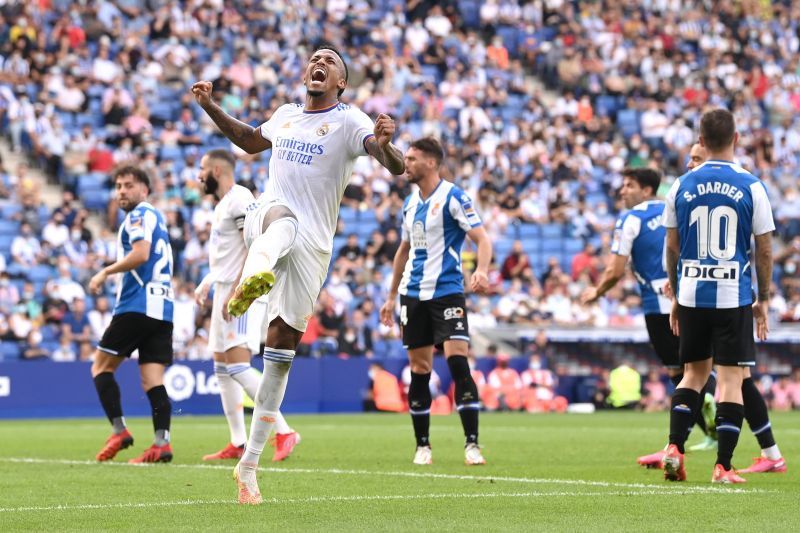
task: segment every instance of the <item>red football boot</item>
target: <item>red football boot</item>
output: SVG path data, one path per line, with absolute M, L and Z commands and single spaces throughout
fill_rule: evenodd
M 670 444 L 667 448 L 663 460 L 664 475 L 666 480 L 673 481 L 686 481 L 686 473 L 684 465 L 684 454 L 680 453 L 676 445 Z
M 711 483 L 734 484 L 744 483 L 747 481 L 738 475 L 735 469 L 725 470 L 723 466 L 719 464 L 716 464 L 713 473 Z
M 138 464 L 139 463 L 147 463 L 170 462 L 173 457 L 171 445 L 168 443 L 162 446 L 158 446 L 154 444 L 143 452 L 141 455 L 128 461 L 130 463 Z
M 127 428 L 118 434 L 112 434 L 107 440 L 104 447 L 96 456 L 96 461 L 108 461 L 113 459 L 120 450 L 130 447 L 134 442 L 134 440 Z
M 240 459 L 244 452 L 244 445 L 236 446 L 231 443 L 228 443 L 225 448 L 217 452 L 203 456 L 203 461 L 231 459 Z
M 272 459 L 273 462 L 277 462 L 282 461 L 288 457 L 292 452 L 295 446 L 300 443 L 300 436 L 297 432 L 293 432 L 284 434 L 276 434 L 275 439 L 275 452 Z
M 638 457 L 636 462 L 640 465 L 645 467 L 649 469 L 654 468 L 661 468 L 663 467 L 662 463 L 663 459 L 666 454 L 667 453 L 663 450 L 647 455 Z

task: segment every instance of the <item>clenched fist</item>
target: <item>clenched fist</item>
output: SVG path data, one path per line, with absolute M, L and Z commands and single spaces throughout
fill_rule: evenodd
M 192 92 L 198 104 L 204 108 L 212 103 L 212 83 L 208 81 L 198 81 L 192 87 Z
M 383 148 L 391 142 L 396 130 L 396 126 L 394 120 L 388 115 L 380 113 L 375 123 L 374 134 L 377 142 L 380 147 Z

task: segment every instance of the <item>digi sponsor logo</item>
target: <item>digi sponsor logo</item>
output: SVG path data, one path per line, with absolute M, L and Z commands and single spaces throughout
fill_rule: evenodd
M 6 376 L 0 376 L 0 397 L 9 397 L 11 394 L 11 382 L 10 377 Z
M 459 307 L 454 307 L 445 309 L 443 315 L 445 320 L 460 319 L 464 318 L 464 312 L 463 308 Z
M 219 387 L 215 374 L 208 375 L 203 371 L 194 372 L 190 367 L 183 365 L 173 365 L 168 368 L 164 375 L 164 384 L 170 398 L 175 401 L 182 401 L 190 399 L 195 394 L 202 395 L 219 394 Z
M 725 263 L 727 264 L 710 265 L 684 264 L 682 268 L 682 276 L 687 279 L 691 279 L 699 281 L 708 281 L 712 282 L 727 281 L 736 281 L 739 277 L 739 269 L 737 263 Z

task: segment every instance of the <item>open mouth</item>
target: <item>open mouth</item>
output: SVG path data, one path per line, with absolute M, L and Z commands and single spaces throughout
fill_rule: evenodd
M 323 69 L 318 67 L 313 70 L 311 74 L 311 82 L 324 82 L 327 78 L 327 72 Z

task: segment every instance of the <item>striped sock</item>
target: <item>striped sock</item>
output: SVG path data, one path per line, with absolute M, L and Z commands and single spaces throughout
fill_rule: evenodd
M 700 407 L 701 403 L 701 396 L 697 391 L 687 388 L 677 388 L 673 394 L 671 401 L 669 443 L 676 445 L 681 453 L 685 453 L 684 446 L 693 425 L 696 420 L 696 414 Z
M 769 418 L 766 402 L 751 377 L 743 380 L 742 388 L 742 392 L 744 407 L 744 416 L 752 432 L 757 439 L 762 450 L 769 450 L 772 455 L 777 448 L 776 443 L 773 435 Z M 768 457 L 771 459 L 780 459 L 780 451 L 777 457 Z
M 481 406 L 476 385 L 470 371 L 468 362 L 466 357 L 462 355 L 454 355 L 449 357 L 447 361 L 454 383 L 454 397 L 461 420 L 467 444 L 478 444 L 478 431 L 479 411 Z
M 744 416 L 744 410 L 743 405 L 730 402 L 720 402 L 717 408 L 716 425 L 719 439 L 718 444 L 717 464 L 719 464 L 726 470 L 730 470 L 733 453 L 738 441 Z

